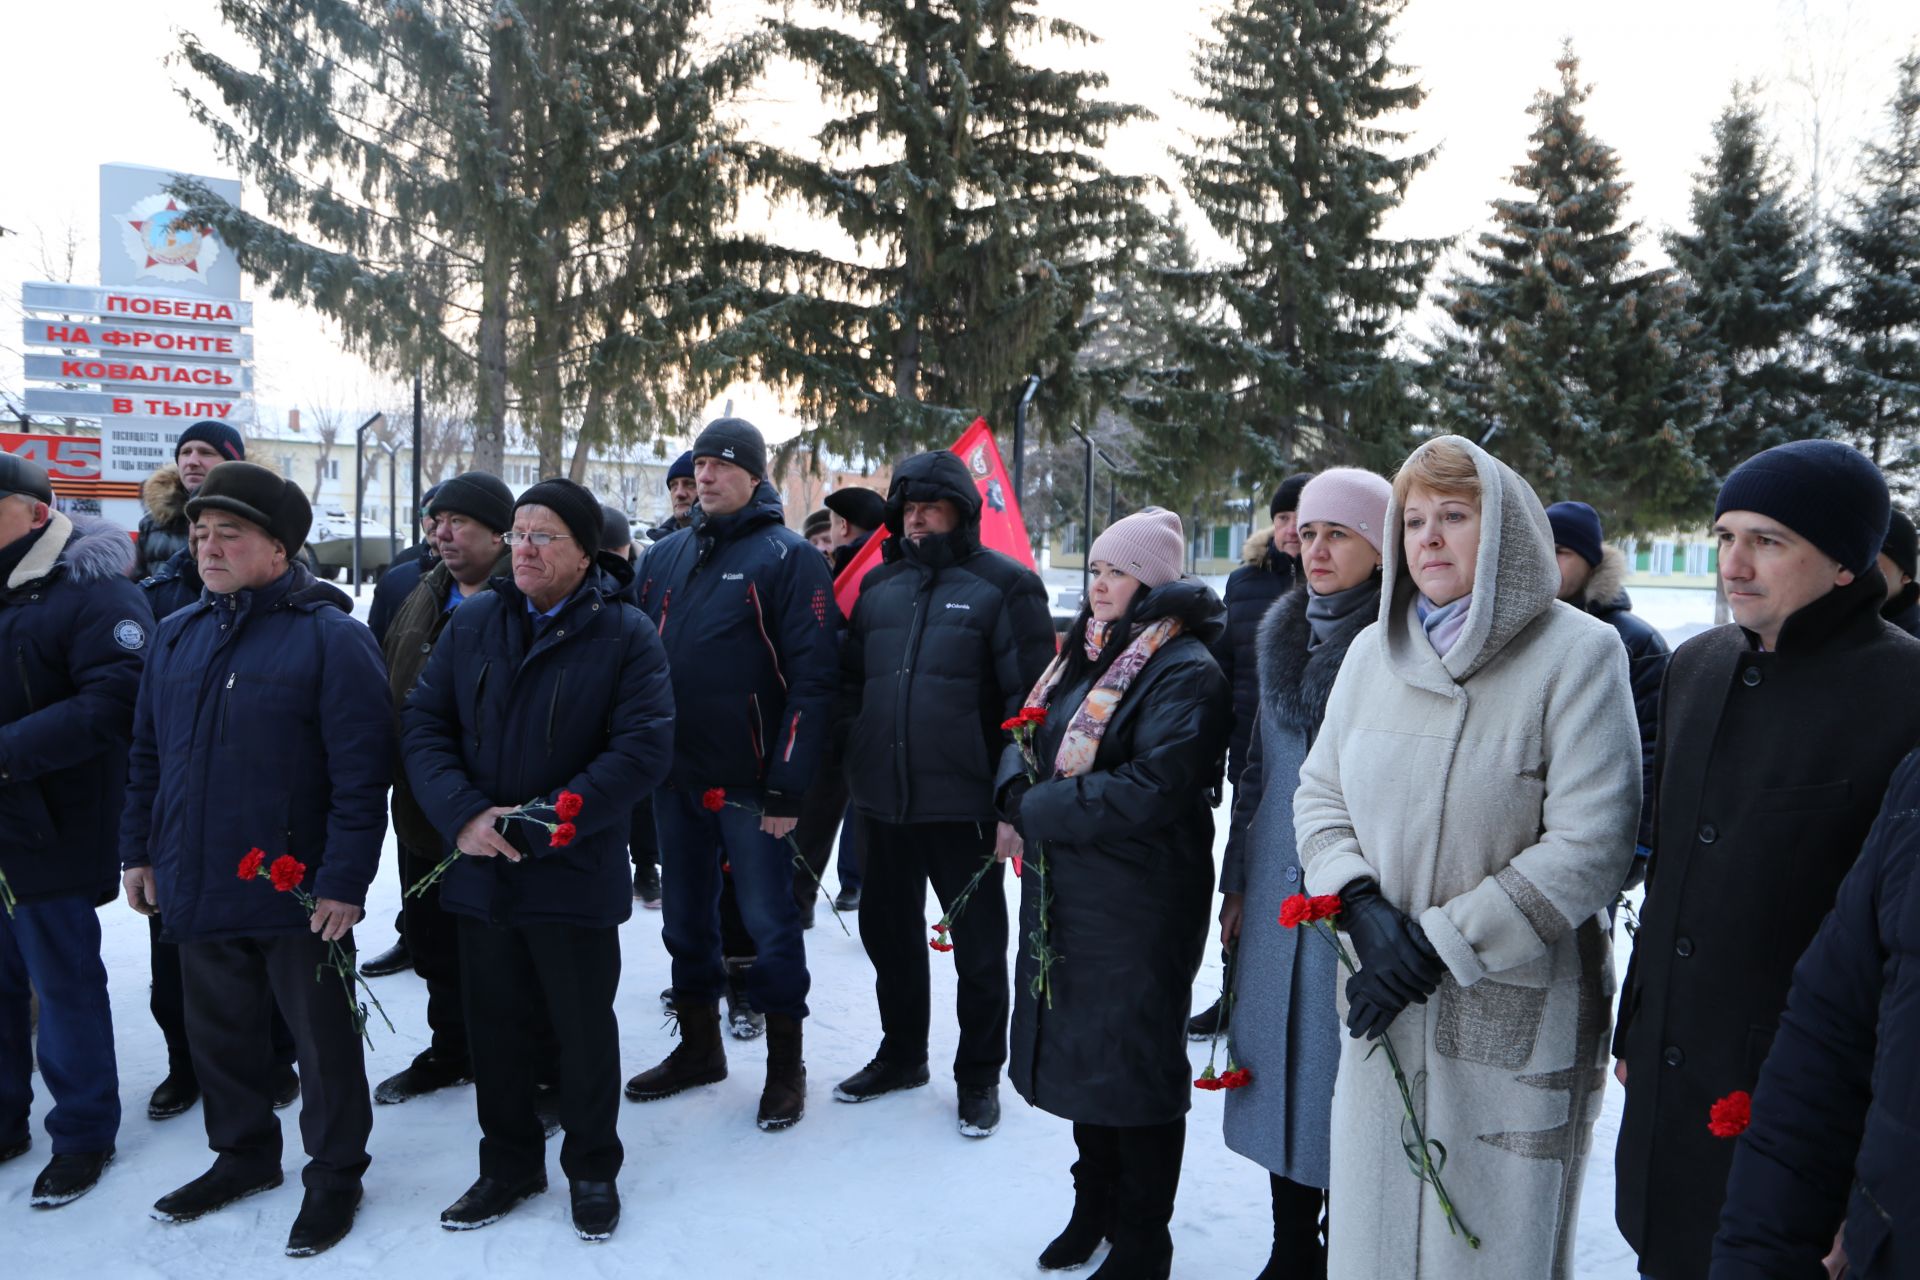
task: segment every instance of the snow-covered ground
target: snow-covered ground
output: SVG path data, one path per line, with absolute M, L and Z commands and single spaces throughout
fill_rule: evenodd
M 489 1229 L 456 1235 L 439 1229 L 436 1217 L 476 1176 L 476 1136 L 471 1088 L 376 1110 L 365 1202 L 351 1237 L 314 1265 L 283 1259 L 284 1238 L 300 1201 L 298 1108 L 283 1112 L 286 1184 L 184 1227 L 151 1222 L 147 1206 L 209 1165 L 200 1109 L 159 1124 L 145 1118 L 146 1095 L 164 1074 L 164 1045 L 148 1014 L 146 924 L 118 902 L 101 911 L 114 1008 L 123 1111 L 117 1159 L 93 1194 L 56 1212 L 28 1208 L 29 1185 L 46 1158 L 44 1090 L 35 1102 L 35 1151 L 0 1168 L 0 1207 L 7 1277 L 255 1277 L 265 1268 L 308 1266 L 329 1275 L 528 1276 L 555 1265 L 570 1274 L 799 1280 L 894 1280 L 908 1276 L 1017 1277 L 1036 1275 L 1033 1257 L 1067 1219 L 1073 1151 L 1068 1124 L 1027 1107 L 1003 1087 L 1004 1126 L 989 1140 L 964 1139 L 955 1131 L 953 1086 L 943 1071 L 955 1048 L 952 965 L 934 955 L 933 1086 L 856 1107 L 832 1101 L 832 1083 L 865 1063 L 879 1042 L 870 966 L 857 939 L 843 934 L 824 909 L 806 941 L 814 985 L 806 1032 L 810 1111 L 794 1130 L 766 1135 L 752 1121 L 765 1061 L 764 1041 L 728 1041 L 732 1074 L 723 1084 L 657 1103 L 621 1105 L 623 1223 L 610 1243 L 590 1247 L 571 1236 L 556 1138 L 548 1161 L 553 1188 Z M 1271 1237 L 1265 1173 L 1222 1146 L 1219 1094 L 1195 1094 L 1174 1228 L 1178 1277 L 1253 1277 L 1265 1262 Z M 656 996 L 669 979 L 659 912 L 637 910 L 622 931 L 623 973 L 618 1002 L 626 1071 L 654 1064 L 672 1045 Z M 1580 1280 L 1632 1280 L 1633 1258 L 1612 1224 L 1612 1155 L 1622 1095 L 1611 1080 L 1586 1177 L 1578 1251 Z M 367 1069 L 372 1082 L 402 1068 L 425 1043 L 425 987 L 411 972 L 373 982 L 397 1032 L 377 1026 Z M 367 955 L 386 948 L 398 895 L 390 844 L 358 941 Z M 1196 983 L 1195 1008 L 1206 1006 L 1220 987 L 1217 949 Z M 1699 621 L 1675 601 L 1655 618 L 1664 630 Z M 1208 1057 L 1206 1044 L 1191 1046 L 1196 1073 Z

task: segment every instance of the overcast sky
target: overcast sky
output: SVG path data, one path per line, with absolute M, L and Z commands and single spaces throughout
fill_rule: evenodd
M 1508 174 L 1524 157 L 1532 97 L 1552 82 L 1559 45 L 1570 36 L 1594 91 L 1588 109 L 1591 126 L 1624 160 L 1634 216 L 1653 232 L 1686 223 L 1688 184 L 1710 142 L 1710 127 L 1736 80 L 1761 79 L 1786 153 L 1805 172 L 1815 84 L 1838 188 L 1849 184 L 1858 141 L 1881 124 L 1897 60 L 1920 36 L 1920 16 L 1911 0 L 1620 0 L 1577 4 L 1516 0 L 1410 0 L 1397 25 L 1396 58 L 1413 68 L 1429 97 L 1407 122 L 1417 145 L 1441 148 L 1389 229 L 1398 235 L 1465 236 L 1487 225 L 1487 201 L 1504 194 Z M 9 127 L 0 146 L 6 180 L 0 203 L 0 332 L 0 391 L 16 396 L 20 389 L 19 282 L 46 277 L 43 260 L 70 225 L 83 237 L 78 280 L 95 279 L 98 165 L 121 160 L 197 172 L 226 172 L 176 93 L 184 70 L 165 63 L 182 27 L 215 42 L 221 32 L 216 0 L 90 0 L 81 4 L 0 3 L 0 47 L 8 50 Z M 1111 97 L 1148 107 L 1158 118 L 1115 135 L 1107 159 L 1116 170 L 1152 173 L 1177 190 L 1177 175 L 1168 153 L 1206 125 L 1181 100 L 1192 91 L 1191 53 L 1218 7 L 1129 0 L 1046 0 L 1041 9 L 1086 26 L 1102 43 L 1037 55 L 1058 65 L 1096 66 L 1111 75 Z M 362 407 L 370 382 L 356 361 L 340 358 L 321 321 L 295 304 L 262 301 L 255 311 L 264 418 L 276 422 L 288 407 L 331 399 L 348 416 Z M 775 68 L 747 106 L 751 126 L 771 141 L 795 144 L 826 114 L 816 91 L 790 68 Z M 736 389 L 737 408 L 782 435 L 793 426 L 756 388 Z M 746 23 L 771 10 L 748 0 L 719 0 L 720 23 Z M 1189 206 L 1187 214 L 1203 253 L 1218 248 Z M 1660 256 L 1651 234 L 1643 252 Z

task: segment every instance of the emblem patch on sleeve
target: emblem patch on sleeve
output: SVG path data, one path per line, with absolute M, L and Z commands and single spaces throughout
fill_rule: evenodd
M 133 619 L 123 619 L 113 627 L 113 638 L 122 648 L 131 651 L 137 651 L 144 648 L 147 636 L 144 627 Z

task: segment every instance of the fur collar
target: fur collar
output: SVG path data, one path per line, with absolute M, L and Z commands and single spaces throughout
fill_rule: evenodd
M 1273 536 L 1271 524 L 1255 531 L 1243 542 L 1241 562 L 1244 566 L 1257 567 L 1265 567 Z
M 1593 612 L 1631 607 L 1626 601 L 1625 582 L 1628 572 L 1628 566 L 1623 552 L 1618 547 L 1606 546 L 1601 561 L 1593 570 L 1583 592 L 1582 607 Z
M 48 576 L 63 563 L 75 582 L 90 582 L 130 575 L 135 560 L 133 544 L 126 532 L 105 520 L 85 515 L 71 517 L 56 510 L 50 514 L 47 530 L 8 577 L 6 587 L 11 591 Z
M 1306 613 L 1308 590 L 1301 584 L 1276 602 L 1262 621 L 1258 635 L 1259 686 L 1262 711 L 1286 727 L 1303 733 L 1310 742 L 1318 730 L 1337 674 L 1354 639 L 1377 620 L 1377 607 L 1363 607 L 1356 610 L 1327 642 L 1309 652 L 1310 631 Z
M 189 495 L 176 464 L 167 464 L 153 472 L 142 484 L 141 496 L 147 512 L 157 526 L 165 527 L 185 519 L 185 510 Z

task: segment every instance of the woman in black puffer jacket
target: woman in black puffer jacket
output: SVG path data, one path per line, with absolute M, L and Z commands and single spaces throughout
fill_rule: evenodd
M 1170 1223 L 1192 1090 L 1184 1035 L 1193 984 L 1206 945 L 1213 878 L 1211 809 L 1217 798 L 1231 718 L 1231 691 L 1207 647 L 1223 626 L 1224 606 L 1205 584 L 1179 577 L 1185 541 L 1177 515 L 1151 508 L 1110 526 L 1090 550 L 1096 575 L 1089 601 L 1026 702 L 1048 712 L 1031 748 L 1041 782 L 1028 785 L 1028 763 L 1019 745 L 1008 747 L 1000 772 L 1002 805 L 1028 844 L 1009 1066 L 1012 1083 L 1027 1102 L 1073 1122 L 1079 1157 L 1074 1166 L 1075 1208 L 1067 1228 L 1039 1257 L 1043 1269 L 1079 1266 L 1106 1237 L 1114 1245 L 1097 1278 L 1166 1277 L 1171 1265 Z

